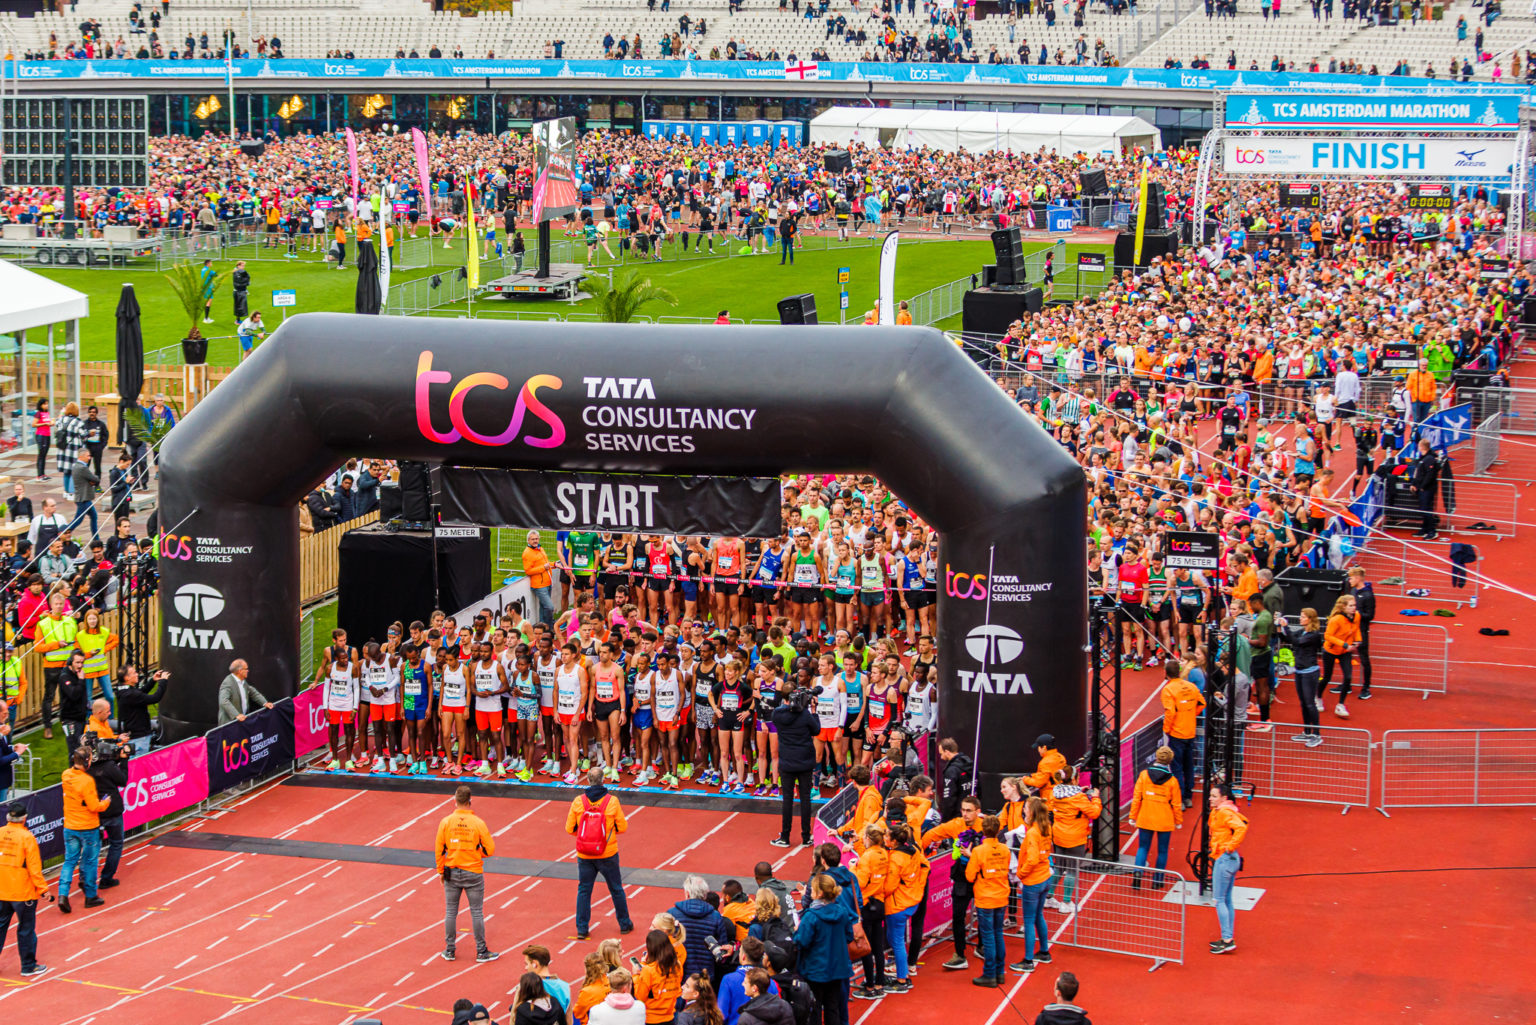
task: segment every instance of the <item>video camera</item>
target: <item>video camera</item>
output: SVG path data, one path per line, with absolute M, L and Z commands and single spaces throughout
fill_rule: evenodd
M 93 754 L 93 760 L 115 760 L 128 758 L 131 751 L 131 745 L 120 739 L 99 739 L 96 743 Z
M 797 712 L 807 711 L 816 697 L 823 692 L 822 686 L 814 686 L 810 688 L 803 688 L 792 691 L 785 697 L 785 705 Z

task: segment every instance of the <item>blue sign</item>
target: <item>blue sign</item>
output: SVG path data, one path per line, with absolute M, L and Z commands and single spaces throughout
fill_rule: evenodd
M 1225 102 L 1225 123 L 1231 129 L 1268 129 L 1345 131 L 1421 129 L 1427 131 L 1517 132 L 1519 125 L 1520 94 L 1466 95 L 1454 86 L 1433 92 L 1382 94 L 1315 92 L 1257 96 L 1251 95 L 1228 95 Z
M 1427 417 L 1420 426 L 1419 434 L 1422 439 L 1427 440 L 1435 450 L 1443 455 L 1450 447 L 1470 440 L 1473 428 L 1471 402 L 1446 408 Z
M 1046 208 L 1047 229 L 1052 232 L 1068 232 L 1072 231 L 1076 220 L 1074 208 L 1066 205 L 1051 204 Z
M 1224 90 L 1340 87 L 1351 95 L 1315 94 L 1318 102 L 1347 103 L 1373 89 L 1396 92 L 1414 88 L 1435 91 L 1418 97 L 1402 96 L 1402 103 L 1425 106 L 1424 118 L 1359 123 L 1373 127 L 1454 127 L 1450 122 L 1463 121 L 1465 129 L 1513 131 L 1513 107 L 1532 90 L 1482 83 L 1454 84 L 1432 79 L 1242 71 L 1055 66 L 855 62 L 819 62 L 817 79 L 826 82 L 885 82 L 972 86 L 1001 85 L 1057 85 L 1078 88 Z M 383 89 L 389 80 L 553 80 L 684 81 L 693 89 L 710 80 L 761 81 L 799 81 L 783 62 L 652 60 L 370 59 L 358 60 L 256 59 L 233 60 L 229 73 L 240 82 L 377 80 Z M 189 79 L 222 84 L 227 69 L 223 60 L 113 60 L 26 61 L 18 63 L 19 78 L 39 80 L 145 79 L 176 80 L 184 87 Z M 1458 107 L 1469 102 L 1476 108 L 1465 119 L 1426 110 L 1433 105 Z M 1228 107 L 1228 121 L 1234 128 L 1246 123 L 1252 97 L 1241 97 L 1243 105 L 1235 114 Z M 1295 127 L 1295 118 L 1266 122 L 1262 104 L 1254 127 Z M 1293 102 L 1310 93 L 1259 98 L 1263 102 Z M 1493 125 L 1484 125 L 1488 99 L 1493 101 Z M 1355 124 L 1334 119 L 1326 127 L 1351 129 Z
M 763 121 L 731 122 L 646 120 L 642 129 L 645 136 L 650 139 L 688 140 L 696 144 L 714 145 L 779 146 L 800 147 L 803 141 L 804 125 L 797 121 Z

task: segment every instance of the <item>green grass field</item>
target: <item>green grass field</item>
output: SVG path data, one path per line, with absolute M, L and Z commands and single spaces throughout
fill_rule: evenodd
M 651 305 L 642 316 L 713 319 L 720 309 L 728 309 L 734 321 L 777 320 L 776 302 L 787 295 L 813 292 L 822 324 L 838 322 L 838 269 L 850 269 L 848 321 L 857 323 L 877 297 L 879 246 L 874 240 L 835 250 L 821 248 L 827 240 L 812 237 L 792 267 L 780 265 L 778 255 L 739 255 L 739 242 L 714 259 L 678 259 L 675 242 L 667 245 L 662 263 L 631 259 L 618 267 L 601 252 L 593 273 L 623 275 L 636 270 L 678 297 L 678 306 Z M 115 309 L 123 281 L 133 283 L 142 310 L 145 351 L 153 361 L 153 350 L 177 346 L 188 325 L 164 277 L 158 271 L 49 268 L 38 272 L 90 295 L 92 314 L 82 325 L 82 353 L 85 360 L 111 360 L 114 356 Z M 357 275 L 350 265 L 338 272 L 317 254 L 305 252 L 296 260 L 251 259 L 281 253 L 247 245 L 225 250 L 230 259 L 215 262 L 219 271 L 232 271 L 235 257 L 246 257 L 251 275 L 250 306 L 262 310 L 269 332 L 281 324 L 282 312 L 269 306 L 273 289 L 295 289 L 298 303 L 289 313 L 353 310 Z M 975 273 L 993 257 L 990 243 L 983 240 L 914 240 L 901 244 L 895 288 L 900 298 L 913 298 L 928 290 Z M 551 313 L 587 319 L 594 315 L 595 302 L 515 301 L 487 295 L 472 304 L 475 318 Z M 215 298 L 213 325 L 198 325 L 211 340 L 209 360 L 212 365 L 232 365 L 238 356 L 231 296 L 226 278 Z M 393 285 L 456 269 L 465 259 L 462 239 L 449 250 L 423 239 L 403 240 L 417 263 L 429 257 L 434 265 L 394 270 Z M 1104 245 L 1057 245 L 1057 298 L 1073 295 L 1072 268 L 1078 251 L 1105 251 Z M 472 311 L 462 302 L 435 308 L 429 315 L 461 318 Z M 1026 244 L 1026 257 L 1051 247 L 1049 243 Z M 942 327 L 958 327 L 958 315 L 938 323 Z M 489 265 L 482 270 L 482 282 L 494 276 Z

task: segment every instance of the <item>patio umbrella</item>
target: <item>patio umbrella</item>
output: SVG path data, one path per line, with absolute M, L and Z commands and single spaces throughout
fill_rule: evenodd
M 355 303 L 355 313 L 377 315 L 381 312 L 382 298 L 378 274 L 379 268 L 377 255 L 372 239 L 360 239 L 357 244 L 358 248 L 356 264 L 358 275 Z
M 127 410 L 138 406 L 144 380 L 144 355 L 139 304 L 132 284 L 124 283 L 116 310 L 116 334 L 117 390 L 120 397 L 118 438 L 125 443 L 127 436 Z

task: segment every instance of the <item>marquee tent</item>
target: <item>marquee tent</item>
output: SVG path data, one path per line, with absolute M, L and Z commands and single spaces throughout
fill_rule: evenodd
M 1145 120 L 1128 116 L 1038 114 L 997 112 L 834 107 L 810 121 L 811 144 L 852 145 L 881 145 L 899 149 L 927 147 L 952 152 L 962 149 L 972 152 L 1002 151 L 1031 153 L 1041 148 L 1068 155 L 1082 151 L 1094 157 L 1102 153 L 1117 153 L 1136 145 L 1148 150 L 1161 149 L 1160 132 Z

